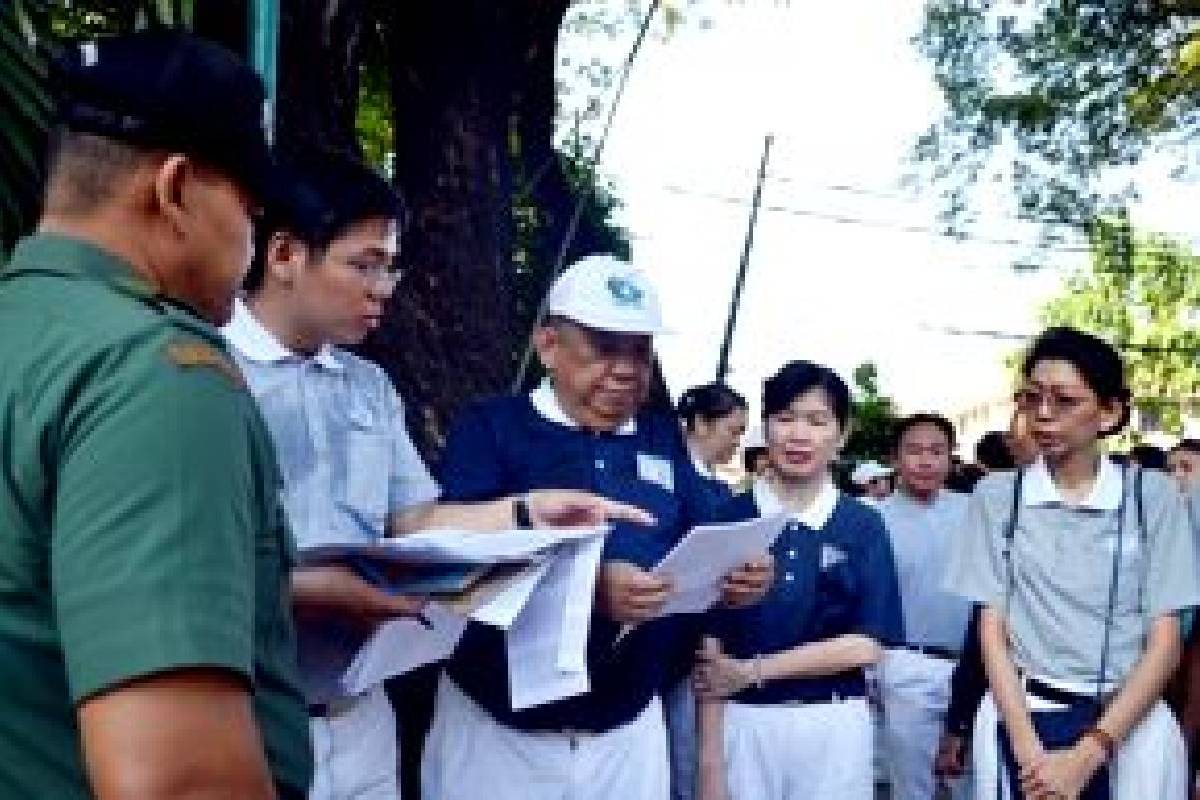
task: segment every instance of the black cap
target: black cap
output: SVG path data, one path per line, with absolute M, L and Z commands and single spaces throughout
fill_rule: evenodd
M 217 44 L 177 30 L 157 29 L 78 43 L 66 49 L 56 61 L 56 75 L 62 94 L 60 120 L 70 130 L 96 134 L 140 146 L 188 154 L 229 174 L 262 203 L 279 192 L 280 179 L 270 150 L 264 120 L 264 87 L 258 75 L 232 52 Z

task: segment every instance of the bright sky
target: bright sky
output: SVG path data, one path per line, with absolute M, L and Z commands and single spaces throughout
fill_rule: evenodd
M 1009 268 L 1038 250 L 896 230 L 897 226 L 937 227 L 934 193 L 912 195 L 899 187 L 914 140 L 938 114 L 941 101 L 931 81 L 931 70 L 909 41 L 919 26 L 922 0 L 807 2 L 710 3 L 713 26 L 686 25 L 668 41 L 649 37 L 639 55 L 600 165 L 625 204 L 619 219 L 633 234 L 633 261 L 648 271 L 660 289 L 671 334 L 656 343 L 673 394 L 713 378 L 741 249 L 764 133 L 775 138 L 732 354 L 730 382 L 755 402 L 763 379 L 788 359 L 805 358 L 829 364 L 849 380 L 854 366 L 870 359 L 879 365 L 883 389 L 905 410 L 928 409 L 952 412 L 1008 394 L 1002 360 L 1014 344 L 981 337 L 946 334 L 945 328 L 1029 333 L 1036 329 L 1036 307 L 1059 288 L 1068 270 L 1086 259 L 1078 254 L 1041 254 L 1050 267 L 1030 275 Z M 1037 232 L 998 215 L 976 226 L 980 237 L 1035 241 Z M 1177 192 L 1159 197 L 1166 228 L 1184 229 L 1189 201 Z M 632 30 L 613 46 L 593 41 L 563 44 L 592 54 L 603 47 L 607 63 L 618 63 L 632 41 Z M 812 213 L 867 221 L 850 223 L 812 217 Z

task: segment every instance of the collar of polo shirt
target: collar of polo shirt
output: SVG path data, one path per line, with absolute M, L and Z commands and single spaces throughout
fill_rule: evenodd
M 1121 470 L 1109 457 L 1102 456 L 1099 460 L 1099 466 L 1091 491 L 1088 496 L 1075 507 L 1098 511 L 1116 511 L 1120 506 L 1124 487 Z M 1023 504 L 1028 507 L 1043 506 L 1063 506 L 1067 505 L 1053 479 L 1043 458 L 1039 457 L 1027 470 L 1021 490 Z
M 812 503 L 804 511 L 794 512 L 787 512 L 789 520 L 803 524 L 814 530 L 820 530 L 827 524 L 835 509 L 839 497 L 839 493 L 833 481 L 827 476 Z M 752 490 L 755 503 L 761 516 L 769 516 L 785 512 L 784 506 L 767 480 L 760 478 L 755 480 Z
M 580 427 L 578 423 L 569 416 L 561 404 L 551 382 L 547 378 L 543 380 L 530 394 L 530 399 L 535 409 L 542 417 L 551 422 L 566 427 L 576 429 Z M 634 435 L 637 431 L 636 419 L 630 419 L 621 425 L 615 432 L 620 435 Z
M 237 297 L 235 303 L 232 318 L 222 330 L 228 341 L 233 345 L 248 359 L 262 363 L 275 363 L 303 358 L 300 354 L 293 352 L 280 342 L 255 316 L 242 297 Z M 332 370 L 341 370 L 343 366 L 333 353 L 333 348 L 326 344 L 321 347 L 312 360 L 321 367 Z

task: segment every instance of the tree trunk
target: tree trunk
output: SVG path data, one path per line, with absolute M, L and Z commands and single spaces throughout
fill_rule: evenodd
M 403 239 L 402 258 L 408 272 L 380 332 L 364 349 L 391 373 L 407 403 L 427 453 L 440 437 L 446 420 L 464 401 L 506 391 L 513 376 L 516 346 L 527 335 L 515 318 L 513 276 L 513 182 L 516 138 L 529 124 L 526 100 L 536 94 L 543 150 L 549 154 L 554 102 L 552 57 L 531 58 L 531 54 L 553 53 L 566 2 L 493 2 L 489 0 L 462 0 L 452 3 L 397 4 L 386 22 L 396 120 L 395 176 L 412 209 L 411 224 Z M 535 81 L 539 69 L 549 73 Z
M 277 144 L 285 155 L 302 146 L 310 145 L 362 154 L 354 131 L 359 89 L 359 74 L 368 8 L 365 0 L 284 0 L 281 4 L 278 83 Z

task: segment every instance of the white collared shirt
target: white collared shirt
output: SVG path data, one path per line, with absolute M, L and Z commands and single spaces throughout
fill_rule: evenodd
M 544 418 L 551 422 L 570 428 L 579 428 L 579 425 L 564 409 L 550 380 L 545 378 L 530 394 L 530 400 L 537 412 Z M 618 427 L 615 433 L 622 435 L 634 435 L 637 431 L 636 419 L 631 418 Z
M 233 317 L 222 331 L 271 432 L 284 481 L 284 501 L 298 546 L 362 541 L 384 535 L 389 513 L 436 499 L 440 492 L 407 433 L 402 404 L 386 374 L 377 366 L 328 344 L 311 357 L 290 351 L 256 317 L 240 298 L 235 304 Z
M 830 477 L 826 476 L 816 496 L 806 509 L 798 511 L 786 512 L 789 520 L 800 523 L 813 530 L 820 530 L 827 524 L 835 509 L 839 498 L 839 492 Z M 763 517 L 785 512 L 784 505 L 766 479 L 755 479 L 752 489 L 755 505 Z
M 695 471 L 702 477 L 712 480 L 720 480 L 711 466 L 689 449 L 689 454 Z
M 1115 511 L 1120 507 L 1124 485 L 1121 469 L 1109 457 L 1101 457 L 1093 484 L 1088 497 L 1076 504 L 1069 503 L 1062 496 L 1043 458 L 1039 457 L 1027 470 L 1021 488 L 1022 502 L 1026 507 L 1049 506 L 1065 506 L 1096 511 Z
M 319 366 L 333 370 L 343 369 L 343 364 L 337 357 L 332 346 L 325 344 L 313 356 L 305 356 L 289 349 L 257 319 L 242 297 L 236 297 L 232 317 L 221 330 L 227 341 L 236 348 L 238 354 L 251 361 L 262 363 L 272 363 L 310 359 Z

